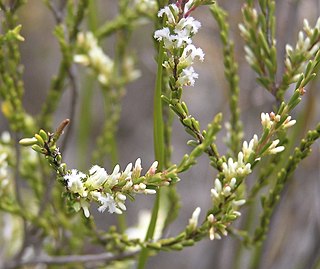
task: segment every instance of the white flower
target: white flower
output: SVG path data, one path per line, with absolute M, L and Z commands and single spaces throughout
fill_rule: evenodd
M 83 179 L 86 178 L 86 175 L 79 171 L 75 169 L 72 169 L 70 174 L 65 175 L 64 178 L 67 182 L 68 189 L 72 192 L 74 193 L 78 193 L 80 196 L 85 197 L 86 197 L 88 193 L 87 192 L 83 183 Z
M 234 200 L 233 199 L 232 204 L 237 207 L 244 205 L 246 201 L 245 199 L 240 199 L 242 200 Z
M 173 42 L 168 46 L 166 46 L 164 47 L 168 49 L 173 48 L 181 48 L 186 44 L 191 44 L 192 42 L 192 41 L 188 32 L 184 29 L 180 31 L 177 31 L 175 35 L 171 35 L 170 37 L 170 41 Z
M 139 178 L 142 170 L 141 164 L 141 160 L 142 159 L 138 158 L 135 163 L 135 165 L 132 172 L 132 178 Z
M 199 207 L 197 207 L 194 211 L 191 218 L 189 220 L 189 224 L 194 230 L 197 227 L 198 223 L 199 216 L 201 212 L 201 208 Z
M 219 193 L 220 193 L 222 189 L 222 185 L 220 180 L 217 178 L 216 178 L 214 183 L 215 187 L 215 190 Z
M 117 207 L 117 204 L 113 197 L 108 193 L 105 195 L 100 195 L 100 198 L 99 196 L 98 200 L 101 204 L 102 205 L 98 208 L 99 212 L 104 212 L 108 207 L 108 212 L 111 213 L 113 213 L 122 214 L 122 210 Z
M 227 181 L 232 180 L 232 178 L 242 177 L 246 176 L 252 172 L 251 169 L 251 164 L 242 162 L 240 163 L 236 162 L 231 158 L 229 158 L 227 164 L 226 162 L 222 163 L 222 171 Z
M 294 125 L 296 122 L 296 120 L 291 120 L 291 116 L 288 116 L 286 120 L 285 120 L 283 124 L 283 128 L 285 128 L 285 129 L 290 127 Z
M 131 170 L 132 168 L 132 163 L 129 163 L 125 169 L 126 170 L 122 173 L 121 177 L 122 177 L 127 180 L 128 179 L 130 179 L 132 174 Z
M 154 175 L 157 169 L 158 163 L 158 161 L 154 161 L 150 168 L 149 169 L 147 173 L 147 174 L 152 175 Z
M 107 176 L 106 184 L 108 185 L 110 189 L 116 185 L 117 183 L 118 185 L 119 178 L 121 174 L 119 173 L 120 169 L 120 166 L 118 165 L 117 164 L 114 168 L 114 169 L 111 175 Z
M 126 196 L 120 192 L 119 192 L 116 194 L 117 198 L 118 199 L 122 201 L 125 201 L 126 200 Z
M 198 74 L 195 72 L 193 67 L 191 65 L 190 67 L 183 69 L 177 81 L 177 85 L 178 87 L 183 86 L 194 86 L 195 80 L 197 77 L 198 79 Z
M 228 185 L 224 187 L 223 191 L 223 195 L 226 197 L 230 196 L 231 194 L 231 190 L 232 192 L 230 185 L 229 187 Z
M 201 62 L 202 61 L 204 60 L 204 54 L 201 48 L 197 48 L 192 44 L 188 44 L 190 45 L 187 45 L 182 54 L 179 60 L 178 68 L 179 67 L 187 67 L 193 64 L 193 61 L 197 56 Z
M 275 154 L 281 152 L 286 148 L 283 146 L 276 147 L 280 141 L 278 140 L 280 139 L 276 139 L 276 141 L 275 139 L 269 147 L 267 152 L 270 154 Z
M 229 184 L 232 189 L 234 189 L 234 188 L 236 185 L 236 178 L 232 178 Z
M 184 30 L 187 30 L 189 36 L 192 34 L 196 34 L 201 26 L 201 23 L 193 18 L 189 16 L 189 17 L 181 19 L 176 26 L 175 31 L 176 32 Z
M 254 153 L 256 148 L 258 144 L 258 136 L 255 134 L 251 140 L 250 139 L 249 143 L 246 141 L 243 142 L 242 152 L 243 154 L 243 161 L 246 162 L 252 153 Z M 241 156 L 238 155 L 238 160 L 239 164 L 241 162 L 242 164 Z M 240 160 L 239 158 L 240 156 Z
M 86 187 L 94 189 L 97 189 L 101 187 L 107 179 L 107 173 L 105 169 L 97 165 L 94 165 L 89 171 L 89 176 L 85 183 Z
M 287 44 L 285 47 L 286 53 L 289 57 L 291 55 L 293 51 L 293 47 L 291 45 Z
M 268 128 L 270 129 L 273 124 L 273 122 L 272 122 L 269 114 L 267 113 L 261 113 L 261 123 L 264 128 Z
M 165 7 L 159 11 L 158 16 L 162 17 L 165 13 L 167 18 L 166 22 L 168 26 L 156 31 L 155 30 L 154 38 L 158 41 L 163 41 L 164 47 L 167 51 L 166 53 L 168 57 L 163 64 L 171 73 L 174 70 L 178 70 L 178 78 L 176 78 L 176 87 L 189 86 L 194 86 L 195 80 L 198 76 L 191 65 L 193 64 L 193 61 L 197 56 L 201 62 L 204 58 L 204 54 L 201 48 L 197 48 L 193 46 L 191 37 L 196 34 L 201 26 L 201 23 L 188 15 L 194 6 L 194 1 L 192 0 L 185 2 L 183 13 L 179 10 L 182 2 L 178 2 Z M 176 56 L 180 56 L 177 62 Z
M 216 189 L 212 188 L 211 191 L 211 197 L 214 199 L 218 199 L 219 198 L 219 194 Z
M 164 13 L 167 17 L 169 25 L 170 24 L 175 24 L 176 22 L 176 18 L 179 13 L 179 8 L 174 4 L 170 4 L 172 5 L 166 6 L 159 11 L 158 13 L 158 17 L 163 17 Z
M 165 27 L 161 29 L 155 31 L 154 36 L 154 37 L 157 41 L 161 41 L 165 39 L 171 39 L 170 35 L 170 31 L 168 27 Z
M 81 199 L 80 201 L 80 205 L 83 210 L 85 217 L 89 218 L 88 217 L 90 216 L 90 212 L 89 210 L 90 204 L 86 201 Z

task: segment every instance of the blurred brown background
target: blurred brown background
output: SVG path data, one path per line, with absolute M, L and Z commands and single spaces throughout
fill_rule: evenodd
M 286 189 L 273 217 L 260 268 L 265 269 L 310 268 L 315 259 L 320 258 L 320 147 L 318 142 L 313 148 L 313 154 L 301 164 Z M 152 117 L 153 93 L 156 68 L 152 37 L 154 26 L 150 23 L 135 29 L 131 45 L 136 52 L 138 61 L 138 68 L 142 73 L 141 77 L 128 85 L 126 95 L 123 100 L 123 107 L 118 134 L 120 165 L 124 168 L 127 163 L 134 162 L 137 157 L 141 157 L 145 170 L 153 161 L 153 128 Z M 20 11 L 20 21 L 23 26 L 22 34 L 27 40 L 21 45 L 22 53 L 22 61 L 25 67 L 24 77 L 26 90 L 24 102 L 27 111 L 33 115 L 37 114 L 41 108 L 40 104 L 45 100 L 51 77 L 56 74 L 60 58 L 57 42 L 53 35 L 54 20 L 50 12 L 40 0 L 30 0 Z M 203 128 L 209 123 L 215 114 L 221 110 L 224 114 L 224 119 L 228 119 L 227 85 L 225 80 L 221 47 L 217 26 L 207 7 L 202 7 L 194 13 L 194 17 L 200 21 L 203 26 L 193 42 L 202 48 L 206 54 L 204 63 L 196 64 L 195 69 L 200 74 L 195 86 L 185 89 L 183 98 L 189 106 L 190 113 L 200 121 Z M 244 123 L 245 139 L 249 140 L 254 133 L 260 133 L 260 113 L 271 111 L 276 100 L 256 83 L 254 73 L 245 61 L 244 56 L 243 43 L 239 35 L 238 25 L 241 21 L 241 7 L 244 1 L 220 1 L 220 5 L 230 12 L 229 19 L 232 37 L 235 42 L 236 56 L 239 62 L 241 118 Z M 162 253 L 149 260 L 148 268 L 209 268 L 228 269 L 232 262 L 236 239 L 228 237 L 220 241 L 204 240 L 193 247 L 187 248 L 180 252 Z M 204 156 L 198 160 L 198 165 L 186 173 L 181 175 L 182 180 L 177 187 L 182 199 L 181 213 L 166 235 L 175 235 L 186 225 L 194 209 L 199 205 L 203 210 L 201 217 L 210 205 L 210 190 L 215 173 Z M 320 13 L 320 0 L 293 1 L 295 0 L 277 1 L 277 42 L 279 62 L 279 71 L 283 70 L 284 47 L 287 43 L 294 45 L 297 39 L 298 31 L 303 27 L 303 19 L 307 18 L 313 27 Z M 320 119 L 320 109 L 318 103 L 320 99 L 319 81 L 309 86 L 301 104 L 295 113 L 308 108 L 310 111 L 303 128 L 312 129 Z M 191 150 L 185 143 L 189 138 L 179 123 L 175 120 L 173 135 L 173 162 L 180 160 L 183 154 Z M 138 197 L 135 203 L 128 202 L 128 223 L 134 226 L 139 208 L 152 209 L 153 197 Z M 113 18 L 117 11 L 117 0 L 100 0 L 98 18 L 100 23 Z M 72 139 L 64 156 L 70 168 L 77 166 L 76 142 L 77 134 L 76 123 L 73 128 Z M 102 120 L 100 94 L 98 89 L 94 89 L 95 107 L 92 132 L 93 136 L 100 130 Z M 66 91 L 55 119 L 56 124 L 68 115 L 68 91 Z M 107 213 L 97 215 L 102 227 L 115 222 L 115 216 Z M 240 268 L 248 268 L 250 251 L 245 251 Z M 225 147 L 222 141 L 225 131 L 223 130 L 217 140 L 220 151 L 225 153 Z M 6 121 L 0 115 L 0 132 L 6 129 Z M 104 47 L 105 51 L 112 52 L 112 42 L 106 41 Z M 83 80 L 79 79 L 80 87 Z M 106 162 L 106 167 L 111 168 Z

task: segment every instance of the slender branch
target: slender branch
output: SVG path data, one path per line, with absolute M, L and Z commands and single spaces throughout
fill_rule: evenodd
M 62 145 L 62 151 L 61 149 L 62 153 L 64 148 L 65 149 L 69 139 L 73 125 L 73 124 L 75 117 L 76 107 L 78 96 L 79 89 L 78 85 L 76 81 L 76 71 L 74 67 L 75 66 L 71 66 L 68 71 L 68 75 L 70 83 L 71 89 L 71 97 L 69 117 L 70 121 L 69 126 L 70 127 L 66 129 L 63 141 L 61 145 Z
M 65 5 L 63 5 L 61 4 L 59 8 L 55 7 L 51 0 L 47 1 L 46 2 L 46 3 L 48 7 L 52 13 L 57 24 L 60 24 L 63 20 L 63 10 Z

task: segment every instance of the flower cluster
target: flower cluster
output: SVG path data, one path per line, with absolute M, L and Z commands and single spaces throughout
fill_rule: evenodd
M 196 48 L 192 43 L 192 38 L 198 31 L 201 26 L 200 22 L 189 16 L 191 11 L 196 7 L 194 0 L 186 1 L 177 1 L 177 3 L 165 7 L 158 12 L 158 17 L 166 17 L 165 27 L 154 32 L 154 37 L 158 42 L 162 41 L 163 45 L 166 50 L 166 59 L 162 65 L 173 75 L 175 81 L 174 87 L 193 86 L 198 75 L 192 66 L 193 62 L 197 57 L 200 61 L 204 61 L 204 54 L 201 48 Z
M 282 120 L 280 115 L 277 114 L 277 115 L 273 112 L 269 113 L 261 113 L 261 123 L 264 129 L 266 128 L 270 129 L 275 128 L 276 124 L 280 122 Z M 286 129 L 292 126 L 296 123 L 296 120 L 291 120 L 291 116 L 287 116 L 287 118 L 282 122 L 281 127 L 284 129 Z
M 278 146 L 279 142 L 279 138 L 270 142 L 270 138 L 277 128 L 281 128 L 285 129 L 294 125 L 296 121 L 292 120 L 290 116 L 287 116 L 285 120 L 282 120 L 281 116 L 273 112 L 269 113 L 261 113 L 261 123 L 264 131 L 268 130 L 268 139 L 259 141 L 258 136 L 255 134 L 249 142 L 245 141 L 243 143 L 242 149 L 238 154 L 236 161 L 230 158 L 225 162 L 222 163 L 222 171 L 219 178 L 216 178 L 214 182 L 214 188 L 211 189 L 211 196 L 214 208 L 219 208 L 221 204 L 227 201 L 231 204 L 227 212 L 223 212 L 229 220 L 233 220 L 242 214 L 238 210 L 239 207 L 246 203 L 245 199 L 239 199 L 235 194 L 236 191 L 242 180 L 252 172 L 251 167 L 252 163 L 260 160 L 261 156 L 275 154 L 281 152 L 285 149 L 284 146 Z M 210 237 L 211 239 L 220 237 L 218 231 L 223 235 L 227 224 L 222 222 L 221 218 L 212 215 L 208 220 L 212 225 L 210 232 Z M 267 145 L 262 152 L 261 150 L 261 145 Z M 217 230 L 213 227 L 219 227 L 219 229 Z M 277 126 L 278 122 L 282 125 Z
M 92 69 L 97 76 L 99 82 L 103 85 L 108 85 L 112 77 L 113 73 L 114 62 L 108 57 L 98 45 L 97 39 L 95 37 L 92 32 L 80 32 L 77 37 L 77 45 L 78 53 L 74 57 L 74 62 L 87 66 Z
M 89 208 L 89 202 L 93 200 L 100 204 L 99 211 L 103 213 L 106 209 L 110 213 L 122 214 L 126 209 L 125 203 L 127 196 L 132 197 L 134 193 L 155 194 L 156 192 L 156 188 L 161 185 L 168 185 L 171 179 L 162 179 L 160 173 L 156 173 L 158 162 L 155 161 L 144 176 L 141 176 L 142 167 L 141 166 L 141 159 L 138 157 L 133 168 L 132 162 L 128 164 L 124 171 L 120 172 L 120 166 L 116 165 L 112 173 L 108 174 L 105 169 L 97 165 L 95 165 L 90 169 L 88 174 L 85 174 L 75 169 L 73 169 L 64 176 L 64 180 L 66 181 L 66 185 L 70 193 L 75 195 L 78 197 L 77 201 L 73 206 L 76 211 L 80 210 L 82 208 L 86 217 L 90 215 Z
M 294 50 L 291 45 L 287 44 L 286 47 L 286 52 L 288 57 L 286 61 L 290 61 L 290 54 L 291 56 L 293 51 L 298 51 L 301 53 L 305 53 L 310 56 L 315 55 L 320 46 L 319 42 L 315 43 L 312 43 L 313 39 L 314 39 L 314 35 L 318 35 L 319 37 L 320 27 L 320 19 L 319 17 L 314 28 L 311 28 L 309 24 L 308 20 L 304 19 L 304 32 L 300 31 L 298 35 L 298 42 L 297 42 Z
M 285 62 L 286 72 L 288 73 L 292 73 L 293 77 L 291 82 L 296 82 L 299 78 L 300 73 L 305 67 L 307 63 L 307 60 L 312 58 L 319 51 L 320 45 L 319 39 L 320 37 L 320 17 L 316 23 L 315 27 L 311 28 L 308 21 L 305 18 L 304 23 L 304 32 L 300 31 L 298 35 L 298 40 L 294 49 L 289 43 L 285 46 L 286 52 Z M 298 68 L 302 60 L 306 63 L 299 68 Z

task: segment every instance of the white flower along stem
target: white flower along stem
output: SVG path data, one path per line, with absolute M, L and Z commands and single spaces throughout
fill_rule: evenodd
M 285 149 L 282 145 L 278 146 L 280 142 L 278 139 L 272 141 L 271 139 L 275 132 L 280 128 L 285 129 L 295 124 L 295 120 L 291 120 L 289 115 L 283 122 L 281 114 L 276 116 L 274 112 L 270 113 L 261 113 L 261 123 L 265 134 L 267 135 L 259 140 L 258 136 L 254 135 L 250 142 L 244 141 L 242 149 L 238 154 L 236 161 L 231 158 L 221 164 L 222 170 L 214 182 L 214 188 L 211 189 L 211 195 L 213 203 L 213 211 L 218 215 L 210 214 L 206 221 L 212 227 L 208 230 L 210 239 L 221 238 L 220 234 L 227 235 L 226 229 L 230 222 L 242 214 L 237 209 L 245 203 L 245 199 L 237 197 L 236 190 L 242 182 L 252 171 L 252 165 L 260 160 L 262 155 L 275 154 L 281 152 Z M 163 65 L 172 78 L 170 85 L 173 92 L 185 86 L 194 86 L 195 79 L 199 78 L 192 65 L 195 59 L 204 60 L 204 54 L 201 48 L 196 48 L 192 43 L 192 38 L 198 31 L 202 24 L 189 15 L 194 10 L 201 1 L 193 1 L 195 0 L 184 1 L 180 0 L 173 4 L 166 6 L 158 12 L 158 17 L 165 17 L 164 27 L 154 32 L 154 38 L 163 44 L 165 51 L 165 60 Z M 189 221 L 189 229 L 194 230 L 197 226 L 200 208 L 197 208 Z M 221 205 L 231 203 L 231 208 Z M 280 127 L 278 122 L 282 122 Z
M 190 0 L 183 7 L 183 1 L 178 1 L 174 4 L 165 7 L 158 12 L 158 16 L 166 18 L 165 26 L 161 29 L 154 32 L 154 38 L 158 41 L 163 41 L 164 47 L 166 51 L 166 59 L 163 65 L 173 76 L 175 80 L 175 85 L 172 85 L 173 87 L 194 86 L 195 79 L 199 77 L 192 66 L 192 64 L 197 57 L 200 61 L 204 61 L 204 54 L 201 48 L 196 48 L 192 43 L 192 38 L 198 31 L 201 26 L 201 23 L 190 16 L 190 12 L 195 8 L 196 1 Z
M 89 174 L 87 175 L 75 169 L 73 169 L 64 176 L 69 192 L 78 196 L 78 201 L 73 206 L 76 211 L 80 210 L 82 208 L 86 217 L 91 216 L 88 209 L 90 201 L 94 200 L 100 204 L 99 212 L 103 212 L 107 209 L 109 213 L 123 214 L 121 213 L 126 210 L 125 202 L 128 194 L 130 196 L 135 193 L 155 194 L 157 190 L 153 189 L 147 188 L 147 182 L 141 178 L 141 159 L 139 158 L 135 161 L 135 166 L 133 167 L 132 163 L 129 163 L 123 172 L 120 172 L 120 166 L 116 165 L 112 173 L 108 174 L 105 169 L 95 164 L 89 171 Z M 159 177 L 161 175 L 156 175 L 157 163 L 159 162 L 155 161 L 146 173 L 145 178 Z M 167 186 L 166 180 L 165 179 L 162 183 Z

